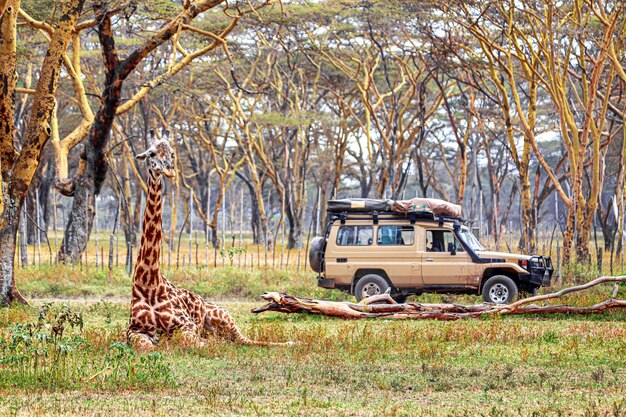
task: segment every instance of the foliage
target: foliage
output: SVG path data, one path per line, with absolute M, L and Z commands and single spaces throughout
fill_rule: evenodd
M 231 268 L 233 265 L 235 256 L 239 254 L 245 254 L 246 252 L 246 248 L 244 247 L 239 247 L 231 246 L 227 248 L 222 247 L 221 249 L 220 247 L 220 254 L 223 258 L 227 256 L 228 256 Z
M 41 308 L 36 322 L 15 324 L 10 333 L 8 340 L 4 339 L 0 341 L 0 371 L 4 376 L 0 379 L 5 384 L 14 384 L 20 386 L 39 385 L 45 388 L 49 389 L 61 386 L 67 381 L 79 377 L 82 373 L 83 364 L 79 360 L 76 352 L 84 349 L 85 341 L 80 334 L 83 326 L 82 315 L 66 305 L 54 309 L 51 303 L 45 303 Z
M 19 322 L 12 324 L 7 333 L 1 332 L 0 345 L 0 389 L 42 389 L 52 391 L 74 389 L 87 386 L 102 388 L 107 387 L 111 388 L 146 389 L 173 385 L 171 370 L 159 352 L 138 356 L 132 348 L 122 342 L 113 342 L 106 348 L 98 348 L 83 331 L 83 313 L 70 305 L 55 305 L 51 303 L 44 303 L 39 309 L 36 321 L 23 323 Z

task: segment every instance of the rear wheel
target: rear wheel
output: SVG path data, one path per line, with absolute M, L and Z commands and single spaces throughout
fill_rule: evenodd
M 512 279 L 503 275 L 497 275 L 488 279 L 485 283 L 482 290 L 482 297 L 484 302 L 496 304 L 509 304 L 518 298 L 519 292 L 518 287 Z
M 309 252 L 309 264 L 312 270 L 319 273 L 322 272 L 322 268 L 321 253 L 322 253 L 325 239 L 322 237 L 315 237 L 311 242 Z
M 366 298 L 376 295 L 384 294 L 390 287 L 387 281 L 382 277 L 378 275 L 374 274 L 369 274 L 362 277 L 357 283 L 355 287 L 354 294 L 358 302 Z

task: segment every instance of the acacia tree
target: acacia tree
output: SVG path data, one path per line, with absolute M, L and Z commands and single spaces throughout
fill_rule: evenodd
M 534 212 L 532 204 L 530 163 L 531 151 L 531 137 L 534 137 L 537 111 L 537 79 L 531 68 L 537 65 L 538 57 L 532 56 L 520 66 L 517 59 L 520 52 L 515 39 L 507 39 L 507 26 L 515 24 L 513 15 L 507 13 L 504 5 L 495 7 L 498 12 L 482 13 L 482 4 L 455 2 L 452 6 L 444 9 L 450 11 L 455 24 L 459 24 L 476 40 L 477 45 L 468 37 L 464 37 L 455 43 L 462 51 L 460 55 L 464 61 L 472 65 L 467 67 L 475 71 L 473 79 L 479 81 L 473 85 L 499 106 L 502 113 L 509 150 L 518 172 L 522 218 L 522 228 L 520 247 L 534 253 Z M 519 152 L 516 137 L 518 132 L 522 134 L 523 144 Z M 482 19 L 475 22 L 472 17 L 477 11 Z M 520 81 L 519 73 L 524 74 L 526 83 Z M 523 125 L 524 129 L 516 129 L 516 123 Z
M 564 259 L 568 262 L 573 241 L 576 234 L 576 252 L 579 260 L 589 262 L 589 244 L 591 233 L 591 223 L 596 211 L 600 191 L 602 187 L 601 164 L 605 150 L 601 148 L 601 137 L 605 124 L 609 93 L 603 100 L 598 100 L 597 93 L 601 87 L 601 79 L 607 75 L 604 71 L 608 62 L 607 53 L 611 45 L 619 12 L 613 15 L 610 25 L 599 31 L 589 24 L 590 9 L 581 1 L 575 1 L 571 14 L 563 15 L 564 11 L 557 11 L 552 3 L 547 1 L 539 6 L 539 14 L 528 6 L 521 14 L 528 24 L 541 30 L 542 36 L 529 37 L 522 28 L 515 26 L 512 32 L 529 55 L 538 44 L 538 57 L 544 58 L 530 69 L 549 94 L 559 117 L 561 136 L 567 150 L 572 186 L 572 195 L 568 196 L 556 175 L 539 150 L 535 136 L 529 137 L 534 153 L 569 209 L 566 231 L 564 235 Z M 573 31 L 568 31 L 557 40 L 556 27 L 558 20 L 563 20 L 569 28 L 583 29 L 589 40 L 585 40 Z M 592 161 L 589 186 L 586 193 L 583 185 L 587 157 Z M 580 78 L 569 76 L 573 62 L 582 69 Z M 608 71 L 609 80 L 613 77 L 612 71 Z
M 533 202 L 530 191 L 529 158 L 531 149 L 564 203 L 568 208 L 567 225 L 564 234 L 564 260 L 568 262 L 575 236 L 577 253 L 580 260 L 587 261 L 592 218 L 595 214 L 599 194 L 602 187 L 601 162 L 605 150 L 601 143 L 610 93 L 599 98 L 597 94 L 602 88 L 602 79 L 612 79 L 611 70 L 606 70 L 616 24 L 621 8 L 616 5 L 604 28 L 589 23 L 592 10 L 584 1 L 578 1 L 558 10 L 551 0 L 537 1 L 510 1 L 487 7 L 480 3 L 456 2 L 449 8 L 456 21 L 478 41 L 495 91 L 504 115 L 512 153 L 520 174 L 523 222 L 523 238 L 533 250 L 534 217 Z M 559 121 L 559 132 L 565 149 L 568 173 L 566 180 L 570 184 L 571 194 L 567 191 L 558 172 L 562 165 L 551 166 L 537 144 L 537 124 L 539 96 L 555 110 Z M 515 143 L 515 132 L 522 133 L 524 140 L 522 155 L 518 158 Z M 467 45 L 464 50 L 476 58 L 476 50 Z M 583 180 L 589 172 L 589 186 L 583 186 Z M 535 188 L 535 196 L 543 195 Z
M 108 169 L 105 153 L 114 119 L 116 115 L 129 109 L 150 91 L 167 80 L 192 62 L 225 42 L 224 36 L 230 33 L 243 14 L 247 14 L 270 2 L 266 0 L 235 15 L 227 14 L 227 23 L 219 35 L 191 25 L 192 21 L 207 11 L 221 5 L 225 0 L 183 1 L 182 9 L 174 16 L 167 19 L 167 23 L 129 52 L 125 58 L 120 57 L 116 43 L 116 34 L 112 24 L 112 15 L 119 11 L 101 0 L 94 3 L 98 36 L 104 64 L 105 76 L 100 104 L 84 144 L 85 148 L 81 156 L 85 169 L 72 179 L 72 209 L 67 223 L 59 257 L 63 261 L 76 261 L 86 246 L 93 222 L 95 197 L 99 194 L 106 177 Z M 171 41 L 173 45 L 174 56 L 181 55 L 178 61 L 172 60 L 165 71 L 141 87 L 130 100 L 122 104 L 122 91 L 126 81 L 142 61 L 160 47 Z M 194 52 L 188 52 L 182 44 L 182 33 L 190 32 L 211 38 L 212 42 Z
M 626 86 L 626 66 L 620 56 L 620 51 L 623 57 L 623 49 L 626 43 L 626 21 L 623 17 L 624 6 L 621 2 L 605 4 L 605 2 L 589 0 L 585 2 L 591 7 L 593 16 L 597 18 L 605 28 L 609 29 L 615 24 L 614 36 L 608 39 L 608 55 L 611 66 L 615 72 L 619 84 L 616 89 L 618 92 L 615 99 L 609 98 L 607 105 L 611 114 L 609 132 L 622 133 L 622 143 L 618 166 L 615 193 L 615 205 L 621 214 L 611 216 L 607 215 L 611 211 L 608 206 L 601 218 L 606 243 L 608 235 L 612 234 L 607 230 L 608 217 L 613 217 L 619 223 L 615 230 L 619 237 L 617 250 L 619 254 L 623 249 L 622 241 L 624 222 L 623 216 L 624 210 L 624 197 L 626 186 L 626 171 L 624 167 L 626 160 L 626 129 L 624 125 L 626 118 L 626 107 L 624 101 Z M 597 92 L 600 99 L 603 95 L 610 96 L 610 91 Z M 611 235 L 609 248 L 613 249 L 613 239 Z M 618 20 L 621 13 L 622 19 L 616 21 L 616 16 Z
M 265 180 L 265 174 L 262 169 L 263 163 L 267 162 L 266 145 L 262 132 L 254 128 L 254 124 L 252 120 L 254 110 L 260 108 L 262 97 L 258 93 L 249 97 L 245 90 L 254 82 L 253 78 L 256 71 L 261 62 L 262 54 L 257 54 L 248 68 L 244 79 L 236 82 L 236 87 L 225 75 L 221 70 L 217 69 L 216 73 L 223 83 L 225 93 L 218 105 L 214 103 L 213 107 L 228 123 L 228 132 L 236 145 L 242 169 L 237 171 L 237 175 L 248 186 L 251 196 L 253 216 L 253 229 L 255 236 L 255 242 L 269 245 L 270 235 L 269 224 L 263 192 Z M 266 159 L 259 162 L 259 156 Z
M 24 301 L 17 290 L 14 278 L 14 266 L 16 235 L 22 206 L 35 172 L 41 159 L 41 152 L 51 133 L 51 122 L 55 101 L 55 96 L 64 56 L 84 4 L 84 0 L 69 0 L 63 2 L 61 12 L 56 20 L 48 49 L 42 64 L 34 94 L 32 106 L 24 140 L 16 150 L 15 143 L 15 99 L 17 78 L 16 25 L 20 4 L 20 0 L 9 0 L 0 21 L 0 60 L 3 64 L 0 68 L 0 155 L 2 179 L 0 204 L 0 305 L 9 305 L 13 300 Z
M 443 93 L 437 90 L 433 83 L 434 72 L 432 66 L 413 38 L 408 35 L 409 28 L 398 25 L 397 21 L 383 13 L 380 9 L 367 7 L 361 13 L 337 17 L 336 25 L 352 25 L 350 31 L 334 32 L 331 24 L 329 33 L 323 37 L 315 35 L 313 30 L 307 30 L 311 47 L 321 59 L 352 82 L 360 97 L 361 120 L 368 164 L 378 173 L 376 195 L 381 198 L 386 194 L 393 199 L 401 195 L 414 144 L 418 142 L 428 123 L 442 103 Z M 442 82 L 442 90 L 449 89 L 448 80 Z M 387 32 L 392 32 L 394 36 L 381 36 Z

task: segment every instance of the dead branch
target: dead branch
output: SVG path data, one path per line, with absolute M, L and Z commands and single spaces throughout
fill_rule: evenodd
M 410 303 L 398 304 L 387 294 L 372 297 L 359 303 L 327 301 L 296 297 L 288 294 L 275 292 L 264 293 L 260 296 L 269 302 L 265 305 L 252 309 L 252 313 L 258 314 L 267 311 L 275 311 L 285 313 L 303 313 L 339 317 L 347 319 L 379 318 L 394 319 L 420 319 L 453 320 L 491 315 L 546 314 L 564 313 L 569 314 L 594 314 L 601 313 L 608 309 L 619 308 L 626 308 L 626 300 L 614 299 L 617 295 L 615 288 L 619 282 L 626 282 L 626 275 L 615 277 L 601 277 L 582 285 L 566 288 L 553 293 L 523 299 L 509 305 L 479 304 L 475 305 Z M 604 283 L 614 283 L 610 298 L 594 305 L 584 307 L 564 305 L 539 305 L 535 303 L 560 298 L 566 295 L 585 290 Z

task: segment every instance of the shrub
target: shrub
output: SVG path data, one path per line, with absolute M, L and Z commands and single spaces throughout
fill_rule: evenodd
M 83 334 L 83 317 L 81 312 L 67 305 L 58 306 L 47 302 L 40 309 L 36 320 L 32 322 L 14 324 L 10 329 L 7 336 L 0 338 L 0 389 L 12 387 L 28 389 L 61 390 L 82 388 L 86 385 L 101 389 L 138 388 L 142 389 L 173 385 L 172 373 L 162 354 L 158 353 L 139 355 L 129 346 L 120 342 L 113 342 L 106 349 L 98 348 Z

